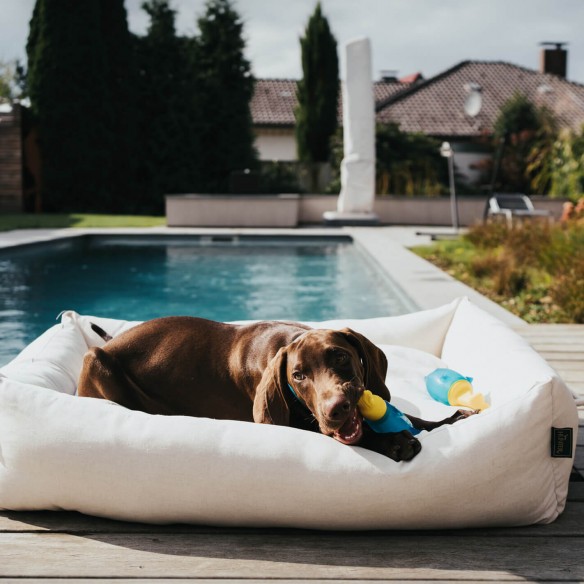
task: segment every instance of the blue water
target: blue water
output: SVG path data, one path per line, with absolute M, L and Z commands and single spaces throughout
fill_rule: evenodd
M 378 270 L 373 261 L 348 240 L 247 239 L 219 241 L 199 238 L 141 239 L 134 237 L 87 236 L 82 238 L 0 254 L 0 365 L 5 364 L 27 344 L 53 324 L 61 311 L 71 309 L 80 313 L 129 320 L 143 320 L 168 315 L 189 315 L 225 321 L 247 319 L 322 320 L 337 318 L 361 318 L 401 314 L 411 311 L 414 307 L 393 282 Z

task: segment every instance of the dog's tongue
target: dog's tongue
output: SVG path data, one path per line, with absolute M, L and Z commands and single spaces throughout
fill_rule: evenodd
M 362 418 L 356 408 L 352 414 L 341 428 L 333 433 L 333 437 L 337 440 L 344 444 L 350 445 L 355 444 L 361 439 L 363 433 L 362 422 Z

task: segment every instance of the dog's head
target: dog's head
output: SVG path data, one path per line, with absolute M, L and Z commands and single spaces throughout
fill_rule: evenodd
M 365 388 L 390 398 L 385 384 L 387 361 L 383 352 L 362 335 L 347 328 L 338 331 L 330 330 L 309 330 L 289 345 L 281 348 L 269 364 L 257 388 L 254 403 L 254 418 L 256 422 L 289 425 L 289 409 L 287 403 L 291 399 L 297 399 L 308 408 L 318 423 L 321 432 L 347 444 L 358 444 L 363 432 L 363 422 L 356 405 Z

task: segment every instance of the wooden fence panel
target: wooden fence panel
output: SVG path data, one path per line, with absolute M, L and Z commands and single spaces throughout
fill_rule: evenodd
M 10 113 L 0 113 L 0 212 L 21 212 L 23 208 L 23 162 L 21 128 L 21 109 L 17 104 Z

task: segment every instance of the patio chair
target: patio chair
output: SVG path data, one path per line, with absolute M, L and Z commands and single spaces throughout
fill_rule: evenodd
M 494 194 L 488 201 L 486 205 L 484 216 L 485 221 L 502 217 L 506 220 L 508 226 L 511 227 L 515 219 L 522 220 L 536 218 L 545 218 L 549 219 L 551 216 L 549 210 L 536 210 L 531 200 L 527 195 L 521 194 Z

